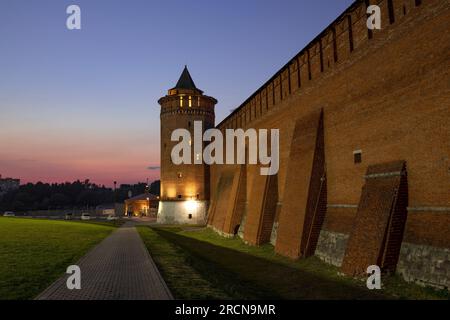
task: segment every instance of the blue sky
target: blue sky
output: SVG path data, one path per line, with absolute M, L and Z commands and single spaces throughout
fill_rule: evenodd
M 157 179 L 160 172 L 147 168 L 159 165 L 159 106 L 157 102 L 176 82 L 186 63 L 197 86 L 219 100 L 216 110 L 216 123 L 220 121 L 239 105 L 351 4 L 351 0 L 273 0 L 197 0 L 193 1 L 95 0 L 42 0 L 38 1 L 0 0 L 0 174 L 20 178 L 24 181 L 62 181 L 89 178 L 93 181 L 109 185 L 115 180 L 122 184 Z M 71 3 L 81 7 L 82 30 L 68 30 L 66 26 L 66 9 Z

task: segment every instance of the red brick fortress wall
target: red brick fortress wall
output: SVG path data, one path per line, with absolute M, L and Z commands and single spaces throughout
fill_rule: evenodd
M 450 281 L 450 94 L 449 71 L 450 33 L 448 29 L 450 18 L 450 6 L 448 1 L 421 1 L 420 6 L 414 0 L 368 1 L 381 7 L 382 15 L 382 29 L 369 32 L 366 26 L 366 1 L 357 1 L 334 22 L 218 126 L 222 130 L 229 128 L 280 128 L 280 168 L 277 178 L 277 205 L 272 234 L 276 235 L 275 249 L 278 253 L 295 258 L 300 257 L 306 222 L 309 185 L 313 171 L 313 155 L 317 147 L 315 141 L 308 140 L 308 128 L 314 120 L 314 115 L 323 110 L 324 159 L 326 171 L 326 211 L 315 253 L 331 263 L 341 266 L 349 238 L 353 231 L 367 171 L 370 166 L 400 160 L 406 163 L 408 193 L 407 214 L 397 271 L 402 273 L 405 278 L 449 287 Z M 250 243 L 258 244 L 253 239 L 268 239 L 257 234 L 261 229 L 255 225 L 262 219 L 267 199 L 258 181 L 259 170 L 254 170 L 249 164 L 246 168 L 246 179 L 233 179 L 243 181 L 245 188 L 228 183 L 230 199 L 238 199 L 237 190 L 244 190 L 245 200 L 240 196 L 240 214 L 243 237 Z M 302 158 L 309 157 L 300 170 L 290 170 L 291 153 L 296 124 L 303 122 Z M 209 224 L 219 231 L 229 233 L 223 222 L 232 210 L 216 208 L 214 215 L 210 215 Z M 232 169 L 225 165 L 213 165 L 211 169 L 211 195 L 217 194 L 220 177 Z M 428 270 L 417 268 L 426 258 L 420 251 L 437 257 Z M 354 151 L 361 151 L 361 162 L 354 163 Z M 366 232 L 376 232 L 376 228 L 370 229 Z M 250 207 L 251 202 L 259 205 Z

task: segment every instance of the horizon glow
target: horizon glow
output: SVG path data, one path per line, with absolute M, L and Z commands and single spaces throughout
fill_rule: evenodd
M 56 0 L 29 1 L 23 0 L 3 0 L 0 4 L 0 117 L 0 174 L 4 177 L 20 178 L 22 184 L 29 182 L 69 182 L 88 179 L 95 184 L 110 186 L 116 181 L 122 184 L 159 180 L 160 144 L 159 99 L 176 83 L 186 63 L 197 86 L 220 101 L 216 107 L 216 124 L 225 118 L 231 110 L 237 107 L 351 4 L 351 0 L 336 1 L 332 0 L 308 1 L 290 0 L 278 1 L 238 0 L 218 1 L 198 0 L 187 5 L 182 1 L 154 1 L 136 0 L 124 2 L 119 0 L 76 1 Z M 82 30 L 66 30 L 66 7 L 76 3 L 82 10 Z

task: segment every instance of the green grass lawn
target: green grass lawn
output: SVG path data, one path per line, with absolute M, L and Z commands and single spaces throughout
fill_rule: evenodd
M 175 298 L 180 299 L 229 299 L 233 298 L 220 288 L 218 288 L 212 283 L 203 277 L 199 271 L 192 267 L 192 260 L 190 254 L 184 251 L 184 250 L 161 237 L 152 229 L 145 226 L 138 226 L 137 229 L 147 247 L 151 253 L 153 259 Z
M 407 283 L 395 276 L 382 278 L 383 289 L 375 291 L 366 289 L 365 282 L 338 275 L 338 269 L 323 262 L 315 257 L 295 261 L 275 254 L 272 245 L 257 247 L 245 245 L 242 240 L 223 238 L 208 228 L 199 231 L 185 230 L 179 227 L 139 227 L 139 231 L 173 293 L 178 299 L 203 298 L 221 298 L 225 296 L 234 299 L 400 299 L 431 299 L 448 298 L 448 292 L 439 292 Z M 200 281 L 202 286 L 191 286 L 191 282 Z M 202 296 L 202 292 L 207 292 L 206 297 Z M 180 271 L 179 265 L 184 265 Z
M 0 217 L 0 299 L 32 299 L 65 272 L 66 268 L 77 261 L 91 248 L 111 233 L 115 229 L 113 225 L 84 222 L 60 221 L 13 218 L 6 218 Z

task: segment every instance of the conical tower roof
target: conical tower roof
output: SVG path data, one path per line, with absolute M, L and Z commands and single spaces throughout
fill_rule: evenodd
M 175 89 L 175 92 L 184 91 L 188 90 L 188 91 L 192 92 L 192 91 L 199 94 L 203 94 L 203 91 L 197 88 L 188 70 L 187 66 L 185 66 L 181 75 L 175 87 L 169 90 L 169 96 Z
M 188 89 L 193 90 L 197 89 L 193 80 L 188 70 L 187 66 L 186 65 L 175 87 L 175 89 Z

